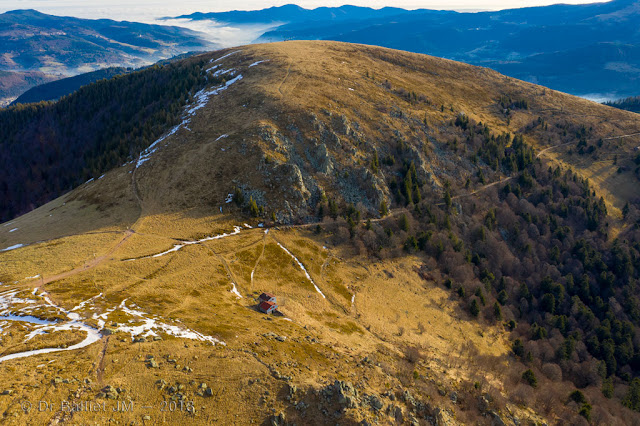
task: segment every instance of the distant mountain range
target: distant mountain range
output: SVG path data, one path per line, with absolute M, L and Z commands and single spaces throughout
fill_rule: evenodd
M 581 5 L 558 5 L 477 13 L 461 13 L 450 11 L 418 10 L 410 11 L 394 8 L 374 9 L 349 6 L 309 10 L 290 5 L 249 12 L 239 11 L 216 13 L 197 13 L 180 17 L 195 20 L 212 20 L 230 25 L 244 25 L 262 23 L 283 23 L 276 28 L 262 35 L 256 42 L 311 39 L 333 40 L 375 45 L 433 55 L 492 68 L 508 75 L 570 93 L 590 97 L 596 100 L 637 95 L 640 83 L 640 0 L 615 0 L 610 2 Z
M 234 11 L 205 13 L 199 12 L 187 15 L 183 15 L 173 18 L 164 18 L 171 19 L 214 20 L 221 23 L 234 24 L 248 24 L 278 22 L 285 23 L 331 22 L 360 19 L 361 20 L 392 16 L 411 12 L 405 9 L 389 7 L 378 9 L 347 5 L 336 7 L 321 7 L 314 9 L 306 9 L 297 5 L 291 4 L 278 7 L 272 7 L 260 10 L 250 11 Z
M 170 26 L 153 25 L 130 22 L 119 22 L 105 19 L 93 20 L 47 15 L 34 10 L 17 10 L 0 14 L 0 70 L 15 72 L 38 72 L 48 75 L 34 78 L 16 75 L 0 74 L 0 100 L 4 99 L 4 103 L 37 84 L 59 78 L 109 67 L 138 67 L 146 65 L 190 51 L 214 49 L 218 47 L 205 40 L 205 35 L 185 28 Z M 3 87 L 10 85 L 2 82 L 6 79 L 12 79 L 11 92 Z

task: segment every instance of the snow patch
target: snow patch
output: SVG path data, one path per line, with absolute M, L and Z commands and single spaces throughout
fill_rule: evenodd
M 188 129 L 187 125 L 190 123 L 191 119 L 197 111 L 207 105 L 210 97 L 218 94 L 225 90 L 230 86 L 244 77 L 239 75 L 228 81 L 223 85 L 215 87 L 209 90 L 205 88 L 197 92 L 194 96 L 195 100 L 195 104 L 185 111 L 185 115 L 182 122 L 174 127 L 166 134 L 158 139 L 143 151 L 142 151 L 138 160 L 136 163 L 136 168 L 140 167 L 144 163 L 149 160 L 151 155 L 156 152 L 160 143 L 177 132 L 180 128 L 184 127 Z
M 221 139 L 226 138 L 230 135 L 226 134 L 224 134 L 220 136 L 215 140 L 216 142 L 220 140 Z
M 84 329 L 87 333 L 87 337 L 80 343 L 64 348 L 50 348 L 16 353 L 0 357 L 0 362 L 8 360 L 27 357 L 42 354 L 63 351 L 69 351 L 79 349 L 88 346 L 101 339 L 100 333 L 96 330 L 84 324 L 77 324 L 77 328 Z M 64 329 L 70 329 L 70 325 L 69 328 Z
M 237 50 L 227 54 L 217 59 L 211 61 L 213 62 L 213 63 L 221 61 L 221 60 L 226 58 L 237 53 L 241 52 L 241 50 Z
M 249 68 L 251 68 L 255 66 L 265 62 L 269 62 L 269 60 L 261 60 L 256 62 L 255 62 L 249 65 Z
M 27 315 L 23 316 L 12 314 L 9 315 L 4 315 L 0 316 L 0 321 L 10 321 L 25 322 L 33 324 L 42 325 L 51 325 L 56 323 L 54 322 L 45 320 L 32 316 Z
M 126 306 L 126 299 L 121 302 L 118 309 L 136 318 L 143 323 L 141 325 L 129 326 L 119 325 L 116 330 L 131 334 L 132 339 L 136 336 L 157 336 L 157 331 L 164 332 L 167 334 L 177 337 L 208 342 L 214 345 L 217 344 L 225 345 L 225 343 L 211 336 L 207 336 L 193 330 L 160 322 L 158 317 L 153 318 L 150 314 L 134 309 L 135 305 L 131 308 Z
M 16 231 L 20 228 L 14 228 L 10 230 L 7 232 L 11 233 Z
M 243 297 L 239 292 L 236 287 L 235 283 L 232 282 L 232 288 L 231 293 L 233 293 L 238 298 L 243 298 Z
M 207 237 L 198 240 L 188 241 L 184 241 L 180 244 L 175 244 L 174 247 L 166 251 L 153 255 L 146 256 L 139 258 L 130 259 L 126 259 L 126 261 L 131 261 L 144 259 L 151 258 L 155 258 L 163 256 L 170 253 L 179 251 L 179 250 L 188 245 L 192 245 L 223 238 L 239 234 L 241 232 L 242 228 L 238 226 L 235 226 L 233 232 Z
M 221 69 L 214 72 L 213 75 L 215 77 L 226 74 L 232 74 L 236 72 L 237 71 L 233 68 L 229 68 L 231 69 Z
M 12 246 L 11 246 L 4 249 L 0 250 L 0 252 L 4 252 L 13 250 L 24 247 L 26 246 L 23 244 L 17 244 Z
M 316 284 L 313 280 L 304 266 L 296 256 L 295 256 L 288 250 L 278 242 L 277 241 L 278 246 L 279 246 L 288 254 L 292 257 L 303 271 L 305 274 L 307 278 L 313 285 L 316 291 L 325 299 L 327 298 L 325 296 L 322 292 L 317 286 Z

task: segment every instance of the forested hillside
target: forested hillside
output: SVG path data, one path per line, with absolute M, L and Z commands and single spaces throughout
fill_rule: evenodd
M 0 126 L 3 136 L 0 142 L 0 220 L 6 220 L 28 211 L 66 192 L 90 178 L 97 178 L 105 171 L 137 157 L 140 151 L 148 146 L 172 125 L 180 121 L 183 107 L 189 100 L 189 96 L 205 84 L 207 80 L 202 73 L 202 59 L 193 58 L 177 63 L 158 66 L 89 85 L 57 102 L 45 102 L 12 106 L 0 111 Z
M 611 240 L 612 221 L 603 199 L 597 196 L 588 181 L 568 170 L 537 159 L 531 146 L 523 142 L 523 134 L 496 133 L 489 127 L 461 115 L 449 123 L 454 131 L 445 139 L 434 144 L 436 148 L 468 160 L 475 171 L 463 185 L 445 181 L 442 192 L 433 192 L 425 186 L 426 176 L 420 174 L 410 151 L 400 142 L 387 154 L 375 156 L 371 166 L 374 172 L 384 174 L 394 197 L 392 205 L 381 204 L 380 212 L 383 216 L 396 209 L 407 209 L 387 220 L 358 226 L 360 214 L 353 205 L 340 206 L 331 200 L 320 208 L 320 216 L 327 215 L 336 219 L 324 223 L 336 242 L 350 242 L 355 249 L 383 259 L 416 254 L 427 258 L 422 271 L 424 279 L 435 279 L 466 307 L 470 315 L 485 324 L 502 324 L 513 336 L 513 354 L 521 365 L 517 371 L 533 370 L 513 396 L 525 401 L 532 396 L 530 390 L 542 376 L 552 381 L 569 380 L 579 389 L 598 387 L 606 398 L 617 396 L 623 405 L 640 411 L 640 351 L 635 339 L 640 322 L 640 300 L 635 286 L 640 274 L 640 233 L 635 225 Z M 545 128 L 551 138 L 579 148 L 585 131 L 554 123 L 532 123 L 526 134 L 532 135 Z M 586 399 L 580 401 L 576 410 L 587 420 L 591 420 L 591 403 Z M 544 387 L 550 398 L 566 398 L 563 389 L 550 383 Z M 482 188 L 492 182 L 501 183 L 472 198 L 464 188 Z M 639 218 L 636 208 L 625 206 L 624 218 L 635 222 Z M 542 402 L 551 407 L 551 399 Z
M 617 108 L 639 113 L 640 113 L 640 95 L 635 97 L 631 97 L 614 101 L 609 101 L 604 104 L 610 106 Z

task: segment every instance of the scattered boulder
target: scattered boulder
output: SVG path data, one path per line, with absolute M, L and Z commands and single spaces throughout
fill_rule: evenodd
M 491 425 L 494 426 L 506 426 L 505 422 L 502 419 L 495 411 L 489 411 L 488 413 L 491 415 L 492 421 Z
M 454 419 L 452 414 L 447 410 L 443 410 L 437 407 L 434 411 L 434 415 L 436 423 L 436 426 L 454 426 L 458 423 Z
M 272 416 L 271 421 L 271 425 L 274 426 L 283 426 L 286 424 L 285 417 L 285 413 L 281 412 L 277 415 Z
M 106 385 L 101 391 L 98 395 L 98 397 L 110 399 L 118 399 L 119 395 L 119 394 L 118 390 L 114 387 L 110 385 Z
M 328 385 L 319 392 L 328 400 L 335 398 L 342 408 L 355 408 L 360 405 L 360 399 L 357 391 L 350 382 L 346 382 L 337 380 L 332 385 Z

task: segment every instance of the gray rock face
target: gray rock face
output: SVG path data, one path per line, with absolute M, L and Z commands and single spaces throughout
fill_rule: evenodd
M 321 390 L 321 394 L 328 400 L 334 399 L 344 408 L 355 408 L 360 405 L 359 402 L 359 395 L 357 389 L 356 390 L 350 382 L 340 381 L 336 380 L 333 385 L 329 385 Z
M 332 157 L 327 148 L 326 144 L 322 143 L 317 143 L 312 147 L 307 149 L 305 152 L 307 159 L 312 167 L 315 170 L 326 175 L 330 175 L 333 172 L 334 168 Z
M 491 414 L 492 422 L 492 426 L 506 426 L 506 425 L 500 416 L 494 411 L 489 411 L 490 416 Z
M 443 410 L 439 408 L 434 410 L 436 425 L 439 426 L 454 426 L 458 424 L 454 419 L 452 415 L 447 410 Z
M 349 120 L 343 115 L 331 115 L 331 125 L 337 134 L 344 135 L 346 136 L 351 134 L 351 126 Z

